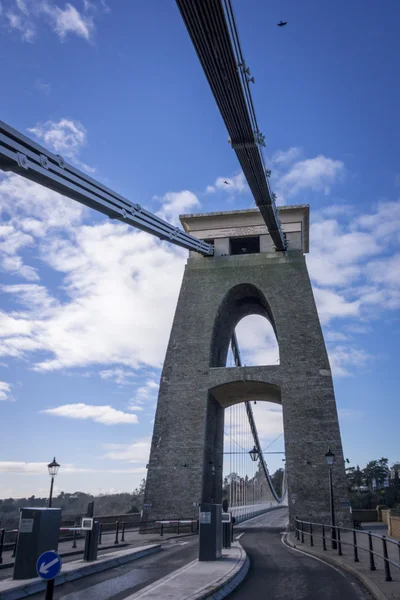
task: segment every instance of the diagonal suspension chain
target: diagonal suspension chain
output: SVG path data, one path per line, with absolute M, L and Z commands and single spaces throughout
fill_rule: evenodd
M 167 222 L 139 205 L 133 203 L 77 169 L 68 163 L 59 155 L 54 154 L 0 120 L 0 170 L 13 172 L 81 203 L 110 217 L 121 221 L 181 247 L 198 252 L 206 256 L 213 256 L 213 246 L 189 234 Z

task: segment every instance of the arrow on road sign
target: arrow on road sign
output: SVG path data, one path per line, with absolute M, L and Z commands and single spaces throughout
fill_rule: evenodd
M 47 575 L 50 568 L 59 562 L 59 558 L 56 558 L 54 559 L 48 563 L 43 562 L 40 566 L 39 569 L 39 574 L 43 575 L 41 574 Z
M 61 569 L 61 559 L 59 555 L 54 551 L 47 551 L 42 554 L 37 561 L 36 567 L 37 573 L 42 579 L 49 580 L 53 580 L 57 576 Z

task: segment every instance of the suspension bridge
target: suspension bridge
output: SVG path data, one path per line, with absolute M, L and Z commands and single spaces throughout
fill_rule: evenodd
M 230 0 L 177 0 L 177 4 L 228 132 L 229 147 L 235 152 L 255 202 L 255 210 L 181 216 L 182 228 L 174 226 L 74 167 L 61 156 L 50 151 L 4 122 L 0 122 L 0 168 L 31 180 L 104 214 L 188 250 L 189 256 L 162 374 L 146 486 L 144 519 L 163 519 L 195 514 L 201 502 L 227 502 L 239 522 L 276 506 L 288 505 L 291 524 L 295 516 L 313 520 L 328 520 L 330 499 L 322 493 L 326 476 L 324 456 L 329 445 L 338 458 L 334 472 L 335 494 L 339 523 L 346 524 L 349 520 L 344 464 L 331 373 L 304 257 L 308 249 L 308 228 L 309 210 L 307 206 L 277 208 L 263 154 L 265 139 L 258 126 L 251 91 L 255 80 L 244 58 Z M 271 401 L 282 405 L 285 431 L 286 467 L 282 490 L 275 490 L 268 469 L 251 403 L 255 401 Z M 280 349 L 280 365 L 250 368 L 242 365 L 235 329 L 240 319 L 251 314 L 261 314 L 272 324 Z

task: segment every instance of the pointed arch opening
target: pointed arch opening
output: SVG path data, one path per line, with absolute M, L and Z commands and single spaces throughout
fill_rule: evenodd
M 256 337 L 258 345 L 267 341 L 267 348 L 272 345 L 274 337 L 278 346 L 278 338 L 274 318 L 269 304 L 263 293 L 255 286 L 251 284 L 240 284 L 230 289 L 223 300 L 216 315 L 211 344 L 210 367 L 227 367 L 228 352 L 232 336 L 239 323 L 238 330 L 242 338 L 246 339 L 247 329 L 251 335 L 247 337 L 246 346 L 250 350 L 252 340 Z M 261 329 L 261 335 L 256 333 L 257 321 L 253 320 L 256 316 L 264 319 Z M 262 354 L 260 351 L 254 359 L 261 359 Z M 251 321 L 244 320 L 250 316 L 254 317 Z M 264 360 L 269 355 L 264 352 Z M 243 319 L 244 325 L 239 324 Z

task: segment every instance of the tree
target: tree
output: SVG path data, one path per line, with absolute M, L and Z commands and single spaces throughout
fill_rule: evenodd
M 358 489 L 365 484 L 365 477 L 363 472 L 357 464 L 356 468 L 352 467 L 346 468 L 346 474 L 348 485 L 349 491 Z
M 378 489 L 383 487 L 385 480 L 388 478 L 389 474 L 388 459 L 382 457 L 381 459 L 368 462 L 363 472 L 367 485 L 372 490 L 374 480 Z
M 279 468 L 271 477 L 272 483 L 278 495 L 281 496 L 282 492 L 282 488 L 284 472 L 283 468 Z

